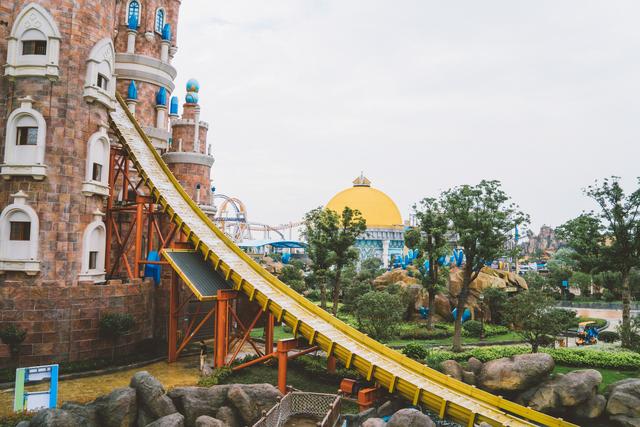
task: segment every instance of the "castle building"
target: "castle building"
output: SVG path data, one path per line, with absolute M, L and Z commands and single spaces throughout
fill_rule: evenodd
M 127 285 L 108 278 L 106 254 L 107 230 L 105 223 L 106 199 L 114 189 L 109 188 L 110 158 L 114 141 L 109 128 L 109 114 L 116 106 L 116 92 L 121 95 L 149 138 L 188 192 L 208 213 L 212 214 L 210 173 L 214 161 L 206 139 L 209 125 L 199 119 L 198 83 L 189 81 L 182 117 L 178 115 L 178 99 L 172 96 L 177 71 L 171 63 L 177 51 L 177 31 L 180 0 L 2 0 L 0 7 L 0 179 L 0 319 L 4 322 L 15 322 L 29 331 L 20 356 L 23 363 L 40 363 L 98 356 L 102 349 L 97 330 L 99 317 L 108 309 L 125 309 L 136 316 L 137 329 L 128 340 L 129 348 L 152 336 L 154 321 L 154 300 L 158 291 L 148 284 Z M 0 344 L 0 367 L 7 363 L 7 346 Z
M 404 228 L 400 212 L 396 204 L 388 195 L 381 191 L 371 187 L 371 181 L 362 174 L 353 181 L 353 186 L 338 193 L 327 203 L 326 207 L 340 214 L 346 206 L 358 210 L 366 221 L 367 231 L 357 239 L 355 245 L 359 252 L 360 261 L 369 258 L 377 258 L 381 260 L 385 268 L 389 266 L 393 257 L 402 257 L 404 248 Z

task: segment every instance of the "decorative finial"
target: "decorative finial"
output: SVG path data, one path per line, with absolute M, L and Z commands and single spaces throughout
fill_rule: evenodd
M 362 171 L 359 177 L 358 177 L 353 181 L 354 187 L 370 187 L 371 185 L 371 181 L 364 176 L 363 172 Z
M 167 92 L 165 88 L 161 86 L 156 95 L 156 105 L 166 106 L 167 104 Z
M 127 90 L 127 99 L 130 100 L 136 100 L 138 99 L 137 88 L 134 80 L 131 80 Z
M 198 93 L 200 88 L 199 82 L 196 79 L 192 78 L 187 81 L 186 86 L 187 93 L 185 99 L 186 102 L 192 104 L 197 104 L 199 99 Z
M 170 102 L 170 115 L 174 115 L 176 116 L 178 115 L 179 101 L 177 96 L 172 96 Z

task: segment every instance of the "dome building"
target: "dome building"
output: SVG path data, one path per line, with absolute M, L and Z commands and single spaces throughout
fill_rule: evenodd
M 359 251 L 361 260 L 372 257 L 379 258 L 387 268 L 392 257 L 402 257 L 404 247 L 404 227 L 400 212 L 396 204 L 388 195 L 381 191 L 371 187 L 371 181 L 362 174 L 353 181 L 353 187 L 345 189 L 334 196 L 325 207 L 340 213 L 347 206 L 360 212 L 366 221 L 367 231 L 357 239 L 356 246 Z

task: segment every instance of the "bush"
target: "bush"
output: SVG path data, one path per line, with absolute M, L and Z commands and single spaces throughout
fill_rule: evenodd
M 599 339 L 606 343 L 613 343 L 620 340 L 620 336 L 621 335 L 616 332 L 610 331 L 604 331 L 599 333 Z
M 10 347 L 12 353 L 18 352 L 20 344 L 25 340 L 27 331 L 14 324 L 9 324 L 0 329 L 0 339 L 6 344 Z
M 288 363 L 294 368 L 298 368 L 307 374 L 314 377 L 324 378 L 332 380 L 340 381 L 344 378 L 360 379 L 361 375 L 354 369 L 347 369 L 338 364 L 336 372 L 332 374 L 327 371 L 327 360 L 325 357 L 308 355 L 304 355 L 294 359 L 291 359 Z
M 220 384 L 233 373 L 232 369 L 228 367 L 223 367 L 221 368 L 215 368 L 211 375 L 204 376 L 199 379 L 197 385 L 201 387 L 209 387 Z
M 475 337 L 477 338 L 481 336 L 482 332 L 483 326 L 481 322 L 476 320 L 467 320 L 462 326 L 466 336 Z
M 386 292 L 370 291 L 360 297 L 356 300 L 355 313 L 359 328 L 366 333 L 377 339 L 384 339 L 392 336 L 401 320 L 404 313 L 404 305 L 398 295 L 392 295 Z
M 101 317 L 99 324 L 100 333 L 105 337 L 111 339 L 116 339 L 124 335 L 132 329 L 135 323 L 132 315 L 128 313 L 106 313 Z
M 429 330 L 424 327 L 411 323 L 404 323 L 398 327 L 398 337 L 401 339 L 426 340 L 444 339 L 453 336 L 453 326 L 445 324 L 435 324 L 433 330 Z
M 423 360 L 429 355 L 429 351 L 423 346 L 419 344 L 415 343 L 411 343 L 402 348 L 402 353 L 408 357 L 417 360 Z

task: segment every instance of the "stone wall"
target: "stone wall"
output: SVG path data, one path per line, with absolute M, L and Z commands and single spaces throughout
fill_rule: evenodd
M 154 337 L 154 326 L 163 329 L 161 322 L 167 317 L 161 314 L 156 317 L 156 298 L 164 309 L 164 289 L 155 287 L 151 280 L 136 280 L 132 283 L 122 283 L 118 281 L 110 281 L 106 287 L 82 282 L 75 286 L 54 283 L 41 286 L 25 286 L 24 283 L 6 281 L 0 288 L 0 309 L 2 324 L 14 323 L 27 330 L 27 336 L 21 347 L 19 364 L 23 366 L 110 357 L 111 353 L 111 343 L 99 336 L 99 319 L 107 312 L 123 312 L 132 314 L 135 320 L 134 331 L 118 341 L 118 355 L 130 354 L 139 349 L 141 342 Z M 9 350 L 7 345 L 0 343 L 0 368 L 10 366 Z

